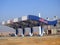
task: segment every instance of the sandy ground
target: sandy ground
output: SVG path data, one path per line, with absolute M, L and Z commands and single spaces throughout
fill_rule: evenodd
M 43 37 L 0 37 L 0 45 L 60 45 L 60 36 L 45 36 Z

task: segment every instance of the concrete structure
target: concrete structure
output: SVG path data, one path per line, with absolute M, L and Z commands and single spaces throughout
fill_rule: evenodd
M 43 19 L 43 18 L 37 16 L 31 15 L 27 15 L 29 16 L 23 16 L 19 18 L 11 19 L 13 20 L 3 21 L 2 23 L 3 25 L 8 26 L 15 29 L 16 30 L 16 34 L 14 35 L 19 35 L 19 29 L 21 32 L 20 36 L 21 34 L 24 38 L 24 35 L 29 34 L 30 36 L 34 35 L 34 32 L 35 34 L 37 29 L 38 31 L 37 30 L 38 34 L 38 35 L 43 36 L 43 31 L 44 33 L 43 26 L 46 25 L 51 25 L 56 26 L 57 22 L 57 20 L 55 20 L 55 19 L 51 21 Z

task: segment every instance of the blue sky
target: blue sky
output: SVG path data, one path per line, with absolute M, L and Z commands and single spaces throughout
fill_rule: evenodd
M 17 18 L 15 17 L 20 17 L 26 15 L 31 15 L 29 14 L 33 15 L 37 15 L 38 16 L 39 11 L 41 13 L 41 17 L 45 18 L 48 17 L 52 18 L 54 16 L 58 16 L 60 19 L 60 0 L 0 0 L 0 21 L 4 21 L 10 19 Z

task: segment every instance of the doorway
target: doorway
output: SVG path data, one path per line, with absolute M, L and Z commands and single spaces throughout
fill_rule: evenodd
M 51 30 L 48 30 L 48 34 L 51 34 Z

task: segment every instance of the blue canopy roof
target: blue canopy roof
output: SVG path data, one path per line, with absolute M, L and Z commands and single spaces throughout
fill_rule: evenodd
M 49 21 L 45 19 L 41 18 L 37 16 L 32 15 L 28 15 L 28 19 L 30 20 L 34 20 L 42 22 L 49 25 L 56 25 L 57 24 L 57 20 Z

